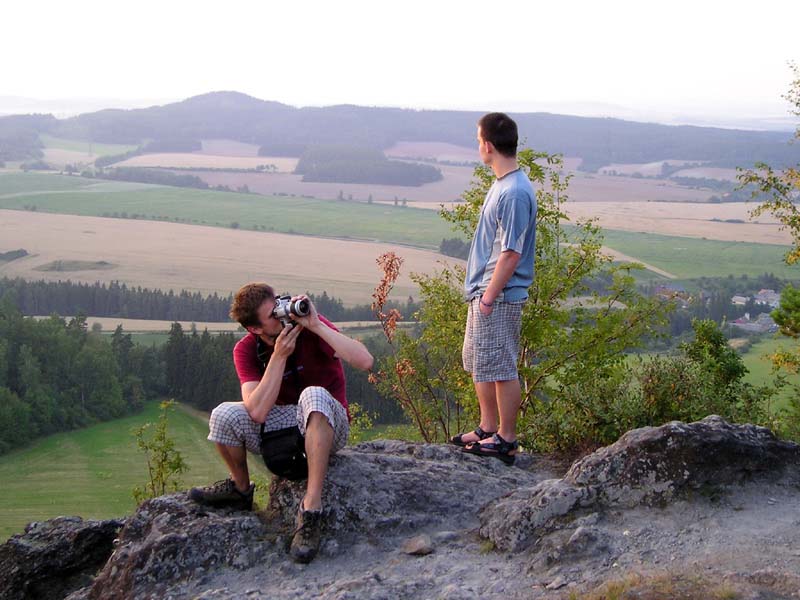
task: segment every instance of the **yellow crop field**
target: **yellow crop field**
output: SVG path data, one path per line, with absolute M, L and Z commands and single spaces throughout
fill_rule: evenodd
M 254 169 L 261 165 L 275 165 L 279 172 L 289 173 L 295 170 L 297 159 L 281 157 L 237 156 L 215 155 L 200 153 L 153 153 L 140 155 L 115 164 L 114 166 L 141 167 L 179 168 L 218 169 Z
M 405 265 L 392 297 L 402 301 L 418 292 L 408 275 L 412 272 L 429 273 L 437 269 L 443 257 L 437 253 L 382 243 L 364 242 L 157 222 L 38 213 L 25 211 L 0 210 L 0 252 L 24 247 L 29 256 L 0 265 L 0 276 L 93 283 L 117 280 L 126 284 L 152 288 L 198 291 L 202 293 L 216 292 L 227 295 L 249 281 L 268 281 L 278 290 L 293 293 L 326 291 L 349 305 L 371 303 L 371 295 L 380 276 L 375 260 L 381 253 L 392 250 L 405 258 Z M 36 271 L 37 267 L 56 261 L 104 261 L 114 266 L 101 270 L 67 271 Z
M 756 205 L 752 203 L 697 204 L 658 202 L 566 202 L 563 208 L 572 220 L 592 218 L 597 218 L 600 226 L 605 229 L 652 233 L 676 236 L 703 238 L 712 240 L 735 241 L 782 245 L 791 244 L 791 236 L 785 231 L 781 231 L 778 222 L 769 215 L 763 215 L 755 221 L 750 220 L 749 213 Z

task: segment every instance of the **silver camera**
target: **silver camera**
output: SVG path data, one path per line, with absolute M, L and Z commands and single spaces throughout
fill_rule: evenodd
M 310 303 L 308 299 L 303 299 L 292 301 L 289 295 L 277 297 L 276 302 L 272 314 L 276 318 L 277 318 L 285 328 L 289 324 L 294 325 L 292 315 L 302 317 L 306 316 L 310 314 Z

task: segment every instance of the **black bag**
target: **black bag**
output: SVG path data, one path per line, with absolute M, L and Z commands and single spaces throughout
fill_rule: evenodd
M 308 468 L 305 450 L 305 440 L 297 426 L 270 431 L 265 431 L 262 423 L 260 450 L 266 466 L 276 476 L 296 481 L 306 479 L 308 474 Z

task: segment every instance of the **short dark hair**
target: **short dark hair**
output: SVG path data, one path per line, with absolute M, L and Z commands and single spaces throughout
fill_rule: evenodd
M 507 157 L 512 157 L 516 156 L 518 141 L 518 131 L 516 123 L 507 115 L 503 113 L 488 113 L 481 118 L 478 122 L 480 129 L 480 133 L 483 140 L 492 143 L 499 153 Z
M 229 314 L 232 319 L 238 322 L 244 327 L 258 327 L 262 325 L 259 319 L 257 311 L 264 302 L 275 298 L 275 294 L 273 288 L 265 283 L 249 283 L 238 290 L 234 297 Z

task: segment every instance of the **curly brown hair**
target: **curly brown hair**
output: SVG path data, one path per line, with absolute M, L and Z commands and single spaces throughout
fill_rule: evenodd
M 259 327 L 261 324 L 257 312 L 260 306 L 267 300 L 274 300 L 275 294 L 273 288 L 265 283 L 249 283 L 239 289 L 234 297 L 229 314 L 232 319 L 238 322 L 244 327 Z

